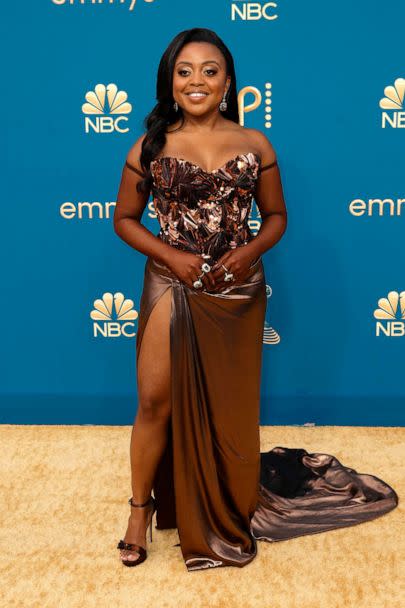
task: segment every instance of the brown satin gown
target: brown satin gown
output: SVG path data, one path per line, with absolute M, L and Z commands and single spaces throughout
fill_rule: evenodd
M 243 284 L 233 284 L 217 293 L 191 288 L 178 280 L 167 267 L 148 257 L 146 261 L 136 344 L 137 363 L 146 326 L 152 310 L 167 289 L 171 288 L 170 334 L 171 354 L 171 398 L 172 410 L 167 446 L 159 464 L 153 486 L 157 506 L 156 529 L 177 528 L 182 556 L 188 571 L 214 567 L 232 566 L 243 567 L 255 558 L 258 540 L 277 541 L 361 523 L 375 518 L 395 508 L 399 497 L 388 484 L 373 475 L 361 474 L 342 464 L 332 455 L 278 446 L 265 453 L 260 453 L 259 428 L 260 388 L 263 332 L 267 300 L 264 269 L 261 257 L 255 260 Z M 151 162 L 153 203 L 160 225 L 159 238 L 175 247 L 201 255 L 202 259 L 211 264 L 230 248 L 243 245 L 253 237 L 247 223 L 258 174 L 276 167 L 277 161 L 261 168 L 259 155 L 249 152 L 235 156 L 216 171 L 207 172 L 194 163 L 178 157 L 160 156 Z M 124 171 L 140 172 L 126 161 Z

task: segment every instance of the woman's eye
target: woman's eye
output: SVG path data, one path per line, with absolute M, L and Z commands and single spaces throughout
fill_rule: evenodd
M 182 76 L 186 76 L 190 74 L 190 73 L 188 70 L 182 69 L 178 71 L 178 74 Z M 209 76 L 210 75 L 215 75 L 217 72 L 217 70 L 213 69 L 208 69 L 204 72 L 206 73 L 210 72 Z

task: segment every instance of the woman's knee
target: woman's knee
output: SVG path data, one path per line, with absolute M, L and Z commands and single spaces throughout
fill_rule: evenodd
M 140 397 L 138 409 L 138 417 L 144 421 L 150 423 L 155 423 L 159 424 L 167 422 L 167 421 L 171 414 L 171 406 L 170 399 L 166 398 L 161 398 L 154 396 Z

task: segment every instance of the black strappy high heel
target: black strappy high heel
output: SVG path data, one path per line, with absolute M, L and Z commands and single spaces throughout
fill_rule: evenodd
M 121 539 L 117 545 L 117 549 L 122 549 L 126 550 L 135 551 L 139 554 L 138 558 L 133 560 L 129 560 L 121 559 L 122 563 L 126 566 L 131 567 L 139 564 L 146 560 L 147 556 L 147 552 L 145 548 L 137 544 L 133 543 L 127 543 Z M 156 505 L 154 497 L 150 496 L 147 501 L 141 504 L 134 503 L 131 496 L 128 501 L 129 504 L 134 507 L 143 507 L 147 506 L 152 505 L 152 511 L 147 529 L 150 528 L 150 542 L 152 542 L 152 529 L 153 515 L 156 510 Z

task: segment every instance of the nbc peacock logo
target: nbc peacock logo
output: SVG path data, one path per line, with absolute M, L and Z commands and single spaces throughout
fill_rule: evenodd
M 378 308 L 374 310 L 374 318 L 377 319 L 376 326 L 376 336 L 384 335 L 390 337 L 397 337 L 405 335 L 405 291 L 400 292 L 394 291 L 390 291 L 387 296 L 378 300 Z
M 106 86 L 103 84 L 97 84 L 93 91 L 88 91 L 85 95 L 86 102 L 82 106 L 82 111 L 85 115 L 85 133 L 92 131 L 96 133 L 111 133 L 113 132 L 126 133 L 130 130 L 127 125 L 128 121 L 127 115 L 132 111 L 132 105 L 127 101 L 128 97 L 126 92 L 118 89 L 117 84 L 111 83 Z
M 134 308 L 134 304 L 133 300 L 125 298 L 123 294 L 119 292 L 114 293 L 106 292 L 101 299 L 96 299 L 93 304 L 94 308 L 89 315 L 93 321 L 93 337 L 116 338 L 123 336 L 131 338 L 136 335 L 134 322 L 138 317 L 138 313 Z
M 382 128 L 386 128 L 388 126 L 394 128 L 405 128 L 405 113 L 403 110 L 403 106 L 405 91 L 405 78 L 397 78 L 393 85 L 386 86 L 384 90 L 384 97 L 380 99 L 379 105 L 381 109 L 386 110 L 382 114 Z
M 280 336 L 274 328 L 265 320 L 263 332 L 263 343 L 266 344 L 274 345 L 279 343 L 281 339 Z M 272 290 L 270 285 L 266 284 L 266 292 L 267 298 L 270 298 L 272 294 Z

